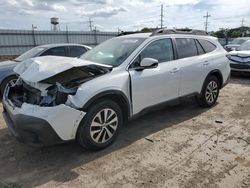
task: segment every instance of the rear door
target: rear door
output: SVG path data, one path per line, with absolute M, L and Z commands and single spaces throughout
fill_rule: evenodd
M 175 40 L 177 51 L 178 57 L 178 61 L 180 68 L 180 96 L 184 96 L 195 93 L 200 92 L 203 83 L 205 78 L 206 78 L 207 72 L 206 65 L 207 67 L 209 63 L 209 59 L 205 54 L 204 56 L 205 52 L 201 46 L 195 39 L 191 38 L 176 38 Z
M 164 102 L 178 97 L 179 81 L 179 69 L 178 62 L 174 60 L 174 54 L 172 41 L 169 37 L 164 39 L 159 39 L 152 42 L 144 48 L 131 65 L 129 69 L 131 80 L 132 99 L 133 109 L 133 113 L 135 114 L 148 107 L 154 105 Z M 139 71 L 135 68 L 138 67 L 140 62 L 144 58 L 153 58 L 159 61 L 158 67 L 150 69 L 146 69 Z

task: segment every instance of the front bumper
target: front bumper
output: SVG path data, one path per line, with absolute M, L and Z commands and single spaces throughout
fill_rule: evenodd
M 51 145 L 63 142 L 63 141 L 57 134 L 53 129 L 48 122 L 42 119 L 34 117 L 21 114 L 13 114 L 5 108 L 7 107 L 5 105 L 4 107 L 3 116 L 10 132 L 17 140 L 23 143 L 33 146 L 42 146 Z
M 76 133 L 78 126 L 85 114 L 85 112 L 80 111 L 65 105 L 60 105 L 52 107 L 43 107 L 35 105 L 25 103 L 24 102 L 20 108 L 15 106 L 8 97 L 9 87 L 5 91 L 2 103 L 4 109 L 3 116 L 10 131 L 12 135 L 16 137 L 19 141 L 30 145 L 37 146 L 42 146 L 51 145 L 75 139 Z
M 250 73 L 250 64 L 248 63 L 249 64 L 244 63 L 246 64 L 242 63 L 230 63 L 231 70 L 234 72 L 245 72 Z

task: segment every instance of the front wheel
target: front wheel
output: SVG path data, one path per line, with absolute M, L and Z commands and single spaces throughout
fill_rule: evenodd
M 85 148 L 92 150 L 99 150 L 104 148 L 112 144 L 115 140 L 123 123 L 123 117 L 122 112 L 120 106 L 116 102 L 109 100 L 104 100 L 91 106 L 88 110 L 85 116 L 79 126 L 77 134 L 77 139 L 80 144 Z
M 0 87 L 0 91 L 1 97 L 4 93 L 5 89 L 7 85 L 7 84 L 14 85 L 17 79 L 17 76 L 11 76 L 7 78 L 2 82 L 2 83 Z
M 219 81 L 216 76 L 211 76 L 207 78 L 203 86 L 201 94 L 198 98 L 198 102 L 201 107 L 209 107 L 213 106 L 216 102 L 218 98 L 220 89 Z

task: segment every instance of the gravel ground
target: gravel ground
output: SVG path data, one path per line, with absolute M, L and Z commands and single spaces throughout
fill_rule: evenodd
M 124 128 L 116 143 L 104 150 L 97 152 L 86 152 L 74 142 L 46 148 L 32 148 L 17 142 L 13 137 L 9 135 L 5 123 L 0 115 L 0 187 L 85 187 L 166 187 L 238 187 L 250 187 L 250 87 L 250 79 L 242 78 L 233 78 L 230 84 L 221 91 L 217 105 L 210 109 L 200 109 L 191 99 L 176 106 L 168 107 L 150 113 L 128 123 Z

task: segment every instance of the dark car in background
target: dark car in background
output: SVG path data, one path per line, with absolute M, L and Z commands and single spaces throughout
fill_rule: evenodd
M 49 55 L 56 56 L 75 57 L 79 57 L 86 52 L 92 48 L 90 47 L 85 45 L 75 44 L 70 44 L 66 43 L 68 44 L 50 44 L 38 46 L 33 48 L 16 58 L 16 59 L 8 61 L 0 62 L 0 95 L 1 97 L 3 93 L 7 83 L 11 82 L 16 80 L 17 77 L 13 70 L 13 69 L 18 63 L 23 61 L 27 59 L 41 56 L 45 56 Z

